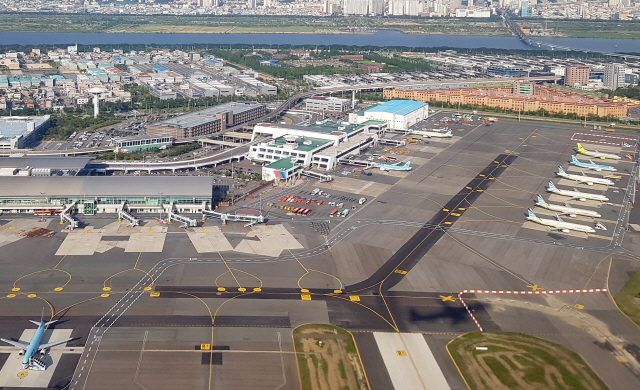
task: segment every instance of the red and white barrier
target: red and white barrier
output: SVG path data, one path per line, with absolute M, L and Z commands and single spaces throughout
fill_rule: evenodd
M 596 137 L 601 138 L 609 138 L 614 139 L 629 140 L 635 142 L 638 140 L 634 138 L 607 135 L 605 134 L 599 134 L 589 133 L 577 132 L 572 136 L 572 140 L 576 135 L 583 135 Z
M 559 294 L 564 293 L 581 293 L 602 292 L 606 292 L 608 289 L 572 289 L 570 290 L 554 290 L 532 291 L 518 291 L 496 290 L 464 290 L 459 293 L 458 297 L 464 306 L 470 316 L 480 331 L 484 331 L 482 327 L 473 314 L 467 305 L 462 298 L 462 294 L 469 293 L 473 293 L 494 294 L 537 295 Z

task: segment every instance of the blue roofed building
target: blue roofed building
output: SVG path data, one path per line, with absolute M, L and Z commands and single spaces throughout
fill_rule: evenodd
M 356 124 L 362 123 L 371 120 L 382 121 L 387 123 L 389 129 L 406 130 L 413 125 L 423 120 L 428 118 L 428 104 L 410 100 L 391 100 L 384 103 L 370 107 L 355 113 L 349 114 L 349 122 Z

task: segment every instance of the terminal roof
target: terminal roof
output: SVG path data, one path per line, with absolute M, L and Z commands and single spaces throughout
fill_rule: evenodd
M 61 170 L 82 170 L 94 157 L 43 157 L 6 157 L 0 158 L 0 168 L 13 168 L 24 169 L 28 167 L 33 168 L 45 168 Z
M 170 198 L 174 197 L 187 198 L 196 197 L 212 198 L 212 177 L 170 176 L 161 177 L 157 176 L 68 176 L 58 177 L 54 176 L 34 177 L 9 176 L 0 178 L 0 197 L 21 197 L 28 198 L 45 196 L 51 197 L 155 197 Z
M 365 111 L 372 112 L 384 112 L 401 115 L 406 115 L 414 111 L 427 105 L 428 104 L 415 101 L 407 100 L 391 100 L 389 101 L 367 110 Z

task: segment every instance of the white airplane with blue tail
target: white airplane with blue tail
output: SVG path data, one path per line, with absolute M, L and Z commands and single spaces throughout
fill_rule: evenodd
M 570 164 L 583 168 L 586 168 L 592 170 L 599 171 L 597 172 L 604 171 L 618 171 L 614 167 L 606 165 L 597 164 L 590 160 L 589 160 L 588 164 L 587 162 L 583 162 L 577 159 L 575 155 L 572 155 L 571 159 Z
M 402 165 L 384 164 L 376 163 L 375 167 L 377 167 L 382 171 L 389 171 L 393 170 L 402 171 L 409 171 L 412 169 L 411 166 L 411 161 L 408 161 L 406 164 Z
M 609 202 L 609 198 L 603 195 L 581 192 L 574 188 L 574 191 L 568 190 L 563 190 L 556 188 L 553 182 L 549 181 L 547 191 L 554 194 L 571 197 L 573 199 L 583 201 L 589 200 L 593 200 L 605 202 Z
M 613 186 L 614 182 L 611 179 L 593 177 L 585 175 L 582 171 L 582 175 L 578 175 L 566 173 L 562 167 L 558 166 L 557 176 L 572 180 L 589 185 L 600 184 L 609 186 Z
M 559 212 L 559 215 L 565 215 L 571 217 L 575 217 L 579 215 L 584 216 L 595 218 L 600 218 L 602 215 L 595 211 L 577 208 L 572 207 L 566 202 L 563 207 L 562 205 L 550 204 L 545 201 L 540 194 L 537 194 L 537 199 L 536 206 L 549 210 Z
M 576 231 L 586 233 L 595 233 L 595 229 L 589 226 L 578 224 L 565 222 L 556 214 L 556 220 L 550 219 L 546 219 L 537 217 L 533 211 L 529 207 L 527 215 L 526 220 L 537 223 L 542 225 L 547 226 L 549 231 L 557 231 L 565 233 L 569 233 L 571 231 Z
M 22 364 L 24 369 L 29 369 L 43 371 L 46 369 L 46 364 L 35 355 L 39 351 L 40 355 L 44 356 L 49 348 L 74 340 L 71 338 L 64 340 L 41 344 L 40 343 L 46 329 L 46 327 L 58 321 L 57 320 L 46 322 L 41 318 L 40 323 L 32 320 L 29 321 L 38 326 L 30 342 L 19 340 L 11 340 L 0 338 L 1 341 L 12 345 L 20 349 L 19 355 L 23 356 Z

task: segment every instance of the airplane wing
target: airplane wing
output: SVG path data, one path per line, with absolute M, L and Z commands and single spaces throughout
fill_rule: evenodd
M 48 349 L 54 346 L 55 346 L 66 343 L 72 340 L 73 340 L 73 338 L 69 338 L 69 339 L 42 344 L 39 347 L 39 349 Z
M 25 349 L 23 348 L 28 348 L 29 344 L 29 343 L 19 340 L 9 340 L 2 338 L 0 338 L 0 340 L 4 342 L 12 345 L 18 348 Z
M 561 228 L 557 227 L 555 228 L 549 228 L 548 231 L 561 231 L 565 230 L 565 228 Z

